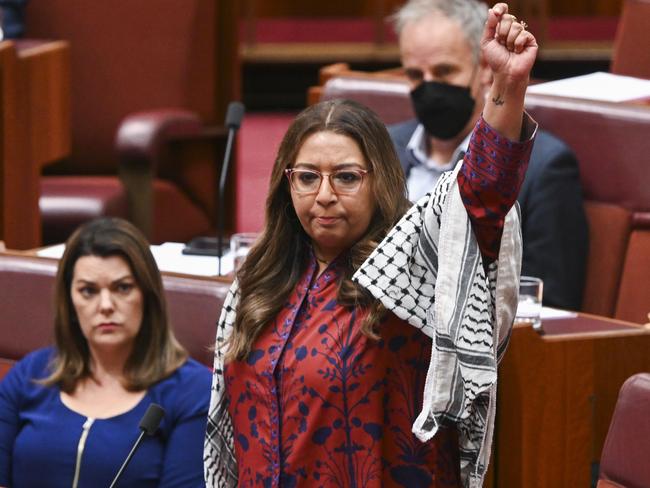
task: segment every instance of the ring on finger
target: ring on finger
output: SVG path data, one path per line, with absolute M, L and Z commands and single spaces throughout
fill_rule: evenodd
M 528 25 L 525 21 L 521 20 L 523 21 L 519 21 L 520 25 L 521 25 L 523 30 L 527 30 L 528 26 Z

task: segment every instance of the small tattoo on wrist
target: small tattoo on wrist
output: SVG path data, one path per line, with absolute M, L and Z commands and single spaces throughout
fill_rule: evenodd
M 495 105 L 500 106 L 504 104 L 505 102 L 501 97 L 501 95 L 497 95 L 497 96 L 492 98 L 492 101 Z

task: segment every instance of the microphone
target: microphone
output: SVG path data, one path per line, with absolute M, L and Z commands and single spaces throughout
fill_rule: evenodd
M 221 259 L 223 254 L 224 214 L 224 208 L 225 188 L 234 139 L 237 131 L 240 127 L 244 115 L 245 109 L 244 105 L 240 102 L 230 102 L 227 111 L 225 121 L 225 125 L 228 130 L 226 146 L 220 174 L 219 182 L 217 188 L 217 230 L 216 243 L 214 238 L 206 237 L 199 237 L 192 239 L 182 251 L 183 254 L 201 255 L 218 256 L 218 275 L 221 276 Z
M 234 101 L 230 103 L 227 110 L 225 124 L 228 130 L 227 142 L 223 160 L 218 191 L 218 195 L 219 199 L 218 204 L 217 234 L 218 240 L 218 275 L 221 276 L 221 262 L 223 254 L 222 239 L 223 241 L 225 187 L 234 138 L 237 131 L 240 127 L 243 117 L 245 109 L 243 103 Z
M 114 488 L 117 482 L 126 468 L 143 439 L 145 434 L 150 436 L 154 434 L 158 428 L 164 416 L 165 411 L 161 406 L 154 403 L 151 403 L 140 421 L 139 426 L 141 431 L 131 450 L 113 480 L 109 488 Z
M 241 123 L 245 110 L 244 105 L 240 102 L 234 101 L 229 104 L 227 111 L 225 122 L 226 127 L 230 129 L 239 130 Z

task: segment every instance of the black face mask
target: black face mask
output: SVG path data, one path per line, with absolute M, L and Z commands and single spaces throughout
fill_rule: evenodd
M 417 118 L 424 127 L 429 135 L 442 140 L 452 139 L 458 135 L 468 122 L 474 110 L 475 102 L 470 93 L 469 88 L 432 81 L 424 81 L 411 92 L 411 98 Z

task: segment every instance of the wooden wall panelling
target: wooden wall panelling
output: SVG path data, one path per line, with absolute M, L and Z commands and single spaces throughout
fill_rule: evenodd
M 386 18 L 405 2 L 405 0 L 364 0 L 360 2 L 324 2 L 316 0 L 308 1 L 287 0 L 272 2 L 268 2 L 260 0 L 244 0 L 240 15 L 243 21 L 243 40 L 246 45 L 251 46 L 255 44 L 257 19 L 268 18 L 367 18 L 373 21 L 373 43 L 379 45 L 385 43 L 387 39 L 387 33 L 391 28 Z
M 549 10 L 553 15 L 560 16 L 578 16 L 582 15 L 589 16 L 614 16 L 619 15 L 622 9 L 623 0 L 569 0 L 546 0 L 549 4 Z
M 401 5 L 405 0 L 365 0 L 350 2 L 324 2 L 320 0 L 277 0 L 272 2 L 261 0 L 245 0 L 245 8 L 252 12 L 254 16 L 259 18 L 270 17 L 352 17 L 373 16 L 379 10 L 383 10 L 388 7 Z
M 20 76 L 25 84 L 26 94 L 25 110 L 28 116 L 30 156 L 32 161 L 40 167 L 69 155 L 71 142 L 70 113 L 70 53 L 69 44 L 64 41 L 54 41 L 39 44 L 19 50 L 21 71 Z
M 237 21 L 241 15 L 241 0 L 216 0 L 216 27 L 215 32 L 218 37 L 215 41 L 217 61 L 214 65 L 218 71 L 215 80 L 217 84 L 216 91 L 216 108 L 215 113 L 216 119 L 214 123 L 221 125 L 225 118 L 228 102 L 241 99 L 241 62 L 239 56 L 239 25 Z
M 69 45 L 65 42 L 6 41 L 0 44 L 1 121 L 0 190 L 0 237 L 8 248 L 25 249 L 39 246 L 41 242 L 40 212 L 38 207 L 40 170 L 43 166 L 69 154 L 70 144 Z
M 1 109 L 1 126 L 2 153 L 0 157 L 0 237 L 9 248 L 40 245 L 40 219 L 38 209 L 38 174 L 36 166 L 29 164 L 29 149 L 28 116 L 23 109 L 26 89 L 20 80 L 18 55 L 15 44 L 11 42 L 4 42 L 0 44 Z

